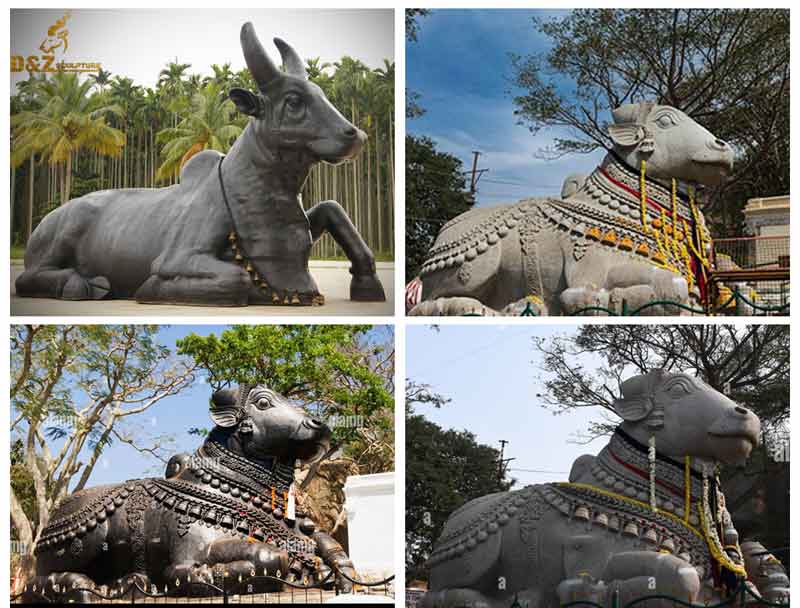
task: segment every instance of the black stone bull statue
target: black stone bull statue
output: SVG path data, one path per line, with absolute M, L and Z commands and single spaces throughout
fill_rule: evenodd
M 328 231 L 351 261 L 350 299 L 364 301 L 385 301 L 385 294 L 375 272 L 374 256 L 338 202 L 324 201 L 305 212 L 298 196 L 312 166 L 321 161 L 336 165 L 358 155 L 367 137 L 335 109 L 318 86 L 308 80 L 302 59 L 292 47 L 276 37 L 285 72 L 276 67 L 266 53 L 249 22 L 241 29 L 241 43 L 246 63 L 260 90 L 253 92 L 234 87 L 229 94 L 237 109 L 252 118 L 226 156 L 211 150 L 202 151 L 184 165 L 178 185 L 157 189 L 128 189 L 97 191 L 70 201 L 46 216 L 32 234 L 25 256 L 25 270 L 15 282 L 18 296 L 69 299 L 135 298 L 138 302 L 241 306 L 246 304 L 319 305 L 325 301 L 307 267 L 311 246 Z
M 26 587 L 27 592 L 43 594 L 53 601 L 92 601 L 90 590 L 103 585 L 111 595 L 135 583 L 144 589 L 162 591 L 167 584 L 171 592 L 188 593 L 191 580 L 221 585 L 223 577 L 230 582 L 246 577 L 267 575 L 300 582 L 318 580 L 334 570 L 337 589 L 348 592 L 352 586 L 345 576 L 355 578 L 353 565 L 338 542 L 317 527 L 295 503 L 291 489 L 295 460 L 311 461 L 327 451 L 331 429 L 270 389 L 260 385 L 245 385 L 235 389 L 218 390 L 212 397 L 211 416 L 216 426 L 195 454 L 178 454 L 170 460 L 164 478 L 139 479 L 81 490 L 60 501 L 35 546 L 37 576 Z M 277 590 L 282 583 L 262 583 L 257 592 Z M 209 594 L 207 587 L 194 585 L 192 592 Z

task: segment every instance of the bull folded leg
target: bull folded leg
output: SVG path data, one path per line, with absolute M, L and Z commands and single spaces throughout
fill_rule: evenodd
M 184 585 L 194 582 L 204 582 L 222 586 L 224 580 L 227 585 L 238 585 L 240 580 L 246 582 L 248 578 L 265 575 L 274 576 L 278 574 L 283 578 L 290 572 L 288 553 L 284 550 L 268 544 L 235 538 L 236 539 L 219 539 L 211 544 L 203 564 L 183 563 L 170 565 L 163 573 L 170 587 L 174 585 Z M 260 583 L 258 589 L 252 588 L 252 592 L 262 592 L 273 591 L 280 588 L 280 583 L 274 582 Z M 202 585 L 193 590 L 195 595 L 204 592 Z
M 602 579 L 607 581 L 606 594 L 606 606 L 625 605 L 642 596 L 653 595 L 669 596 L 691 604 L 698 598 L 701 588 L 700 578 L 696 569 L 686 561 L 670 554 L 647 551 L 630 551 L 612 555 L 606 565 Z M 670 608 L 674 603 L 670 600 L 653 600 L 646 603 L 647 608 Z
M 443 297 L 432 300 L 424 300 L 417 305 L 408 312 L 408 316 L 500 316 L 499 312 L 483 304 L 480 300 L 469 297 Z
M 22 600 L 27 603 L 40 603 L 43 596 L 48 598 L 51 602 L 66 603 L 66 602 L 89 603 L 95 598 L 88 590 L 97 588 L 95 582 L 84 574 L 72 572 L 57 572 L 44 576 L 36 576 L 27 587 L 27 591 Z
M 481 593 L 475 590 L 466 588 L 455 588 L 439 591 L 429 591 L 421 598 L 418 604 L 419 608 L 459 608 L 463 607 L 476 608 L 492 608 L 496 603 Z M 512 601 L 503 604 L 510 606 Z
M 386 297 L 382 286 L 377 276 L 374 258 L 373 254 L 340 204 L 332 200 L 320 202 L 307 211 L 312 238 L 314 243 L 327 231 L 342 249 L 352 264 L 350 271 L 352 278 L 350 288 L 350 296 L 352 300 L 361 301 L 385 301 Z
M 347 593 L 352 592 L 353 582 L 341 575 L 343 574 L 352 579 L 356 579 L 356 572 L 352 562 L 342 547 L 335 539 L 325 532 L 318 531 L 314 533 L 313 538 L 317 545 L 317 550 L 324 563 L 334 569 L 336 573 L 335 578 L 336 587 L 340 592 Z
M 163 303 L 228 306 L 244 306 L 248 304 L 251 281 L 245 270 L 233 263 L 220 260 L 212 255 L 192 252 L 171 252 L 156 259 L 152 266 L 153 275 L 136 291 L 135 298 L 140 303 L 158 304 Z
M 72 268 L 39 268 L 25 270 L 16 280 L 16 288 L 17 294 L 28 297 L 56 298 L 70 300 L 98 300 L 103 299 L 111 295 L 111 286 L 109 280 L 104 276 L 84 277 Z

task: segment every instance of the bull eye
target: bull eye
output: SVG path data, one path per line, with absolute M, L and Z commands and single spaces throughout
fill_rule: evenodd
M 662 114 L 655 121 L 658 126 L 663 129 L 667 129 L 677 124 L 675 118 L 670 114 Z
M 686 384 L 682 382 L 677 382 L 668 387 L 667 391 L 670 396 L 674 398 L 679 398 L 689 394 L 690 390 Z
M 270 408 L 271 404 L 270 400 L 266 397 L 260 397 L 256 402 L 256 406 L 260 409 L 265 409 Z
M 289 93 L 285 100 L 286 106 L 290 113 L 295 114 L 301 114 L 304 109 L 304 102 L 302 98 L 298 95 L 294 93 Z

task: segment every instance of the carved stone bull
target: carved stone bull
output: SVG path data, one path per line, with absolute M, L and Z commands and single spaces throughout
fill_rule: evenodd
M 211 416 L 216 426 L 194 455 L 179 455 L 170 460 L 164 479 L 135 479 L 119 484 L 94 487 L 71 494 L 58 505 L 36 543 L 37 577 L 27 586 L 55 600 L 91 601 L 91 594 L 73 590 L 105 586 L 112 591 L 127 588 L 135 581 L 143 588 L 189 593 L 189 580 L 221 584 L 223 576 L 229 581 L 265 574 L 295 581 L 314 581 L 319 574 L 334 569 L 338 588 L 347 592 L 352 586 L 340 573 L 355 577 L 352 563 L 337 542 L 313 523 L 294 503 L 290 493 L 295 461 L 316 459 L 327 449 L 331 429 L 265 386 L 247 385 L 215 392 L 212 398 Z M 281 585 L 274 583 L 258 590 L 275 590 Z M 195 594 L 205 589 L 194 587 Z
M 283 59 L 284 72 L 274 65 L 257 38 L 252 24 L 247 22 L 241 29 L 241 43 L 245 59 L 259 90 L 255 92 L 234 88 L 229 93 L 238 110 L 252 118 L 226 156 L 210 149 L 197 154 L 182 168 L 180 184 L 160 189 L 125 189 L 94 192 L 68 202 L 46 216 L 33 233 L 25 253 L 25 270 L 15 282 L 18 296 L 72 299 L 133 298 L 142 303 L 176 303 L 237 306 L 249 304 L 312 305 L 325 302 L 307 267 L 311 246 L 328 231 L 352 262 L 350 294 L 352 300 L 382 301 L 386 298 L 375 271 L 374 257 L 340 205 L 334 201 L 324 201 L 305 212 L 298 196 L 312 166 L 321 161 L 336 164 L 356 157 L 367 137 L 332 106 L 320 88 L 308 80 L 303 61 L 294 49 L 280 39 L 274 39 Z
M 686 184 L 710 185 L 719 183 L 732 170 L 733 149 L 676 108 L 642 102 L 616 108 L 609 132 L 615 146 L 590 176 L 572 175 L 564 183 L 562 198 L 527 199 L 511 205 L 474 208 L 443 226 L 418 277 L 408 284 L 406 301 L 411 315 L 518 314 L 530 304 L 538 314 L 568 314 L 585 307 L 604 307 L 619 312 L 624 299 L 629 310 L 655 300 L 688 303 L 691 295 L 699 296 L 704 289 L 709 236 L 701 213 L 683 189 Z M 657 306 L 645 310 L 650 314 L 676 314 L 676 308 Z M 673 195 L 673 179 L 680 185 Z
M 707 605 L 721 599 L 719 589 L 731 591 L 745 575 L 768 600 L 788 599 L 788 578 L 779 563 L 757 541 L 741 547 L 714 469 L 721 463 L 743 463 L 760 440 L 760 419 L 693 376 L 657 371 L 626 380 L 614 408 L 623 421 L 597 457 L 585 455 L 575 460 L 568 483 L 534 485 L 516 491 L 493 494 L 469 502 L 451 515 L 430 557 L 429 591 L 422 600 L 421 607 L 484 606 L 509 607 L 515 598 L 524 606 L 547 608 L 578 600 L 623 606 L 636 597 L 660 594 Z

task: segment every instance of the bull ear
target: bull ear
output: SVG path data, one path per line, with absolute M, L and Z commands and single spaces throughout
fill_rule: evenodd
M 238 403 L 238 392 L 233 389 L 221 389 L 213 393 L 210 414 L 213 422 L 220 427 L 229 428 L 235 426 L 240 422 L 241 410 Z
M 638 397 L 640 398 L 622 399 L 616 399 L 613 404 L 614 411 L 624 420 L 630 422 L 640 421 L 647 417 L 651 412 L 653 408 L 653 401 L 648 397 Z
M 654 380 L 660 379 L 660 370 L 631 378 L 621 384 L 623 398 L 614 400 L 613 409 L 625 421 L 634 422 L 642 420 L 652 412 L 654 405 L 652 398 L 652 388 Z
M 259 96 L 245 89 L 239 88 L 232 88 L 229 92 L 229 96 L 236 106 L 237 110 L 242 113 L 250 116 L 259 117 L 263 116 L 263 103 Z
M 281 55 L 284 67 L 287 73 L 293 76 L 307 80 L 308 78 L 304 63 L 298 53 L 286 42 L 279 38 L 274 38 L 274 42 L 278 49 Z
M 615 144 L 624 147 L 631 147 L 637 145 L 645 139 L 645 130 L 641 125 L 635 124 L 613 124 L 608 127 L 609 136 Z
M 253 77 L 260 89 L 264 90 L 270 82 L 281 75 L 281 73 L 269 57 L 258 39 L 253 25 L 249 21 L 242 26 L 240 37 L 240 41 L 246 63 Z

